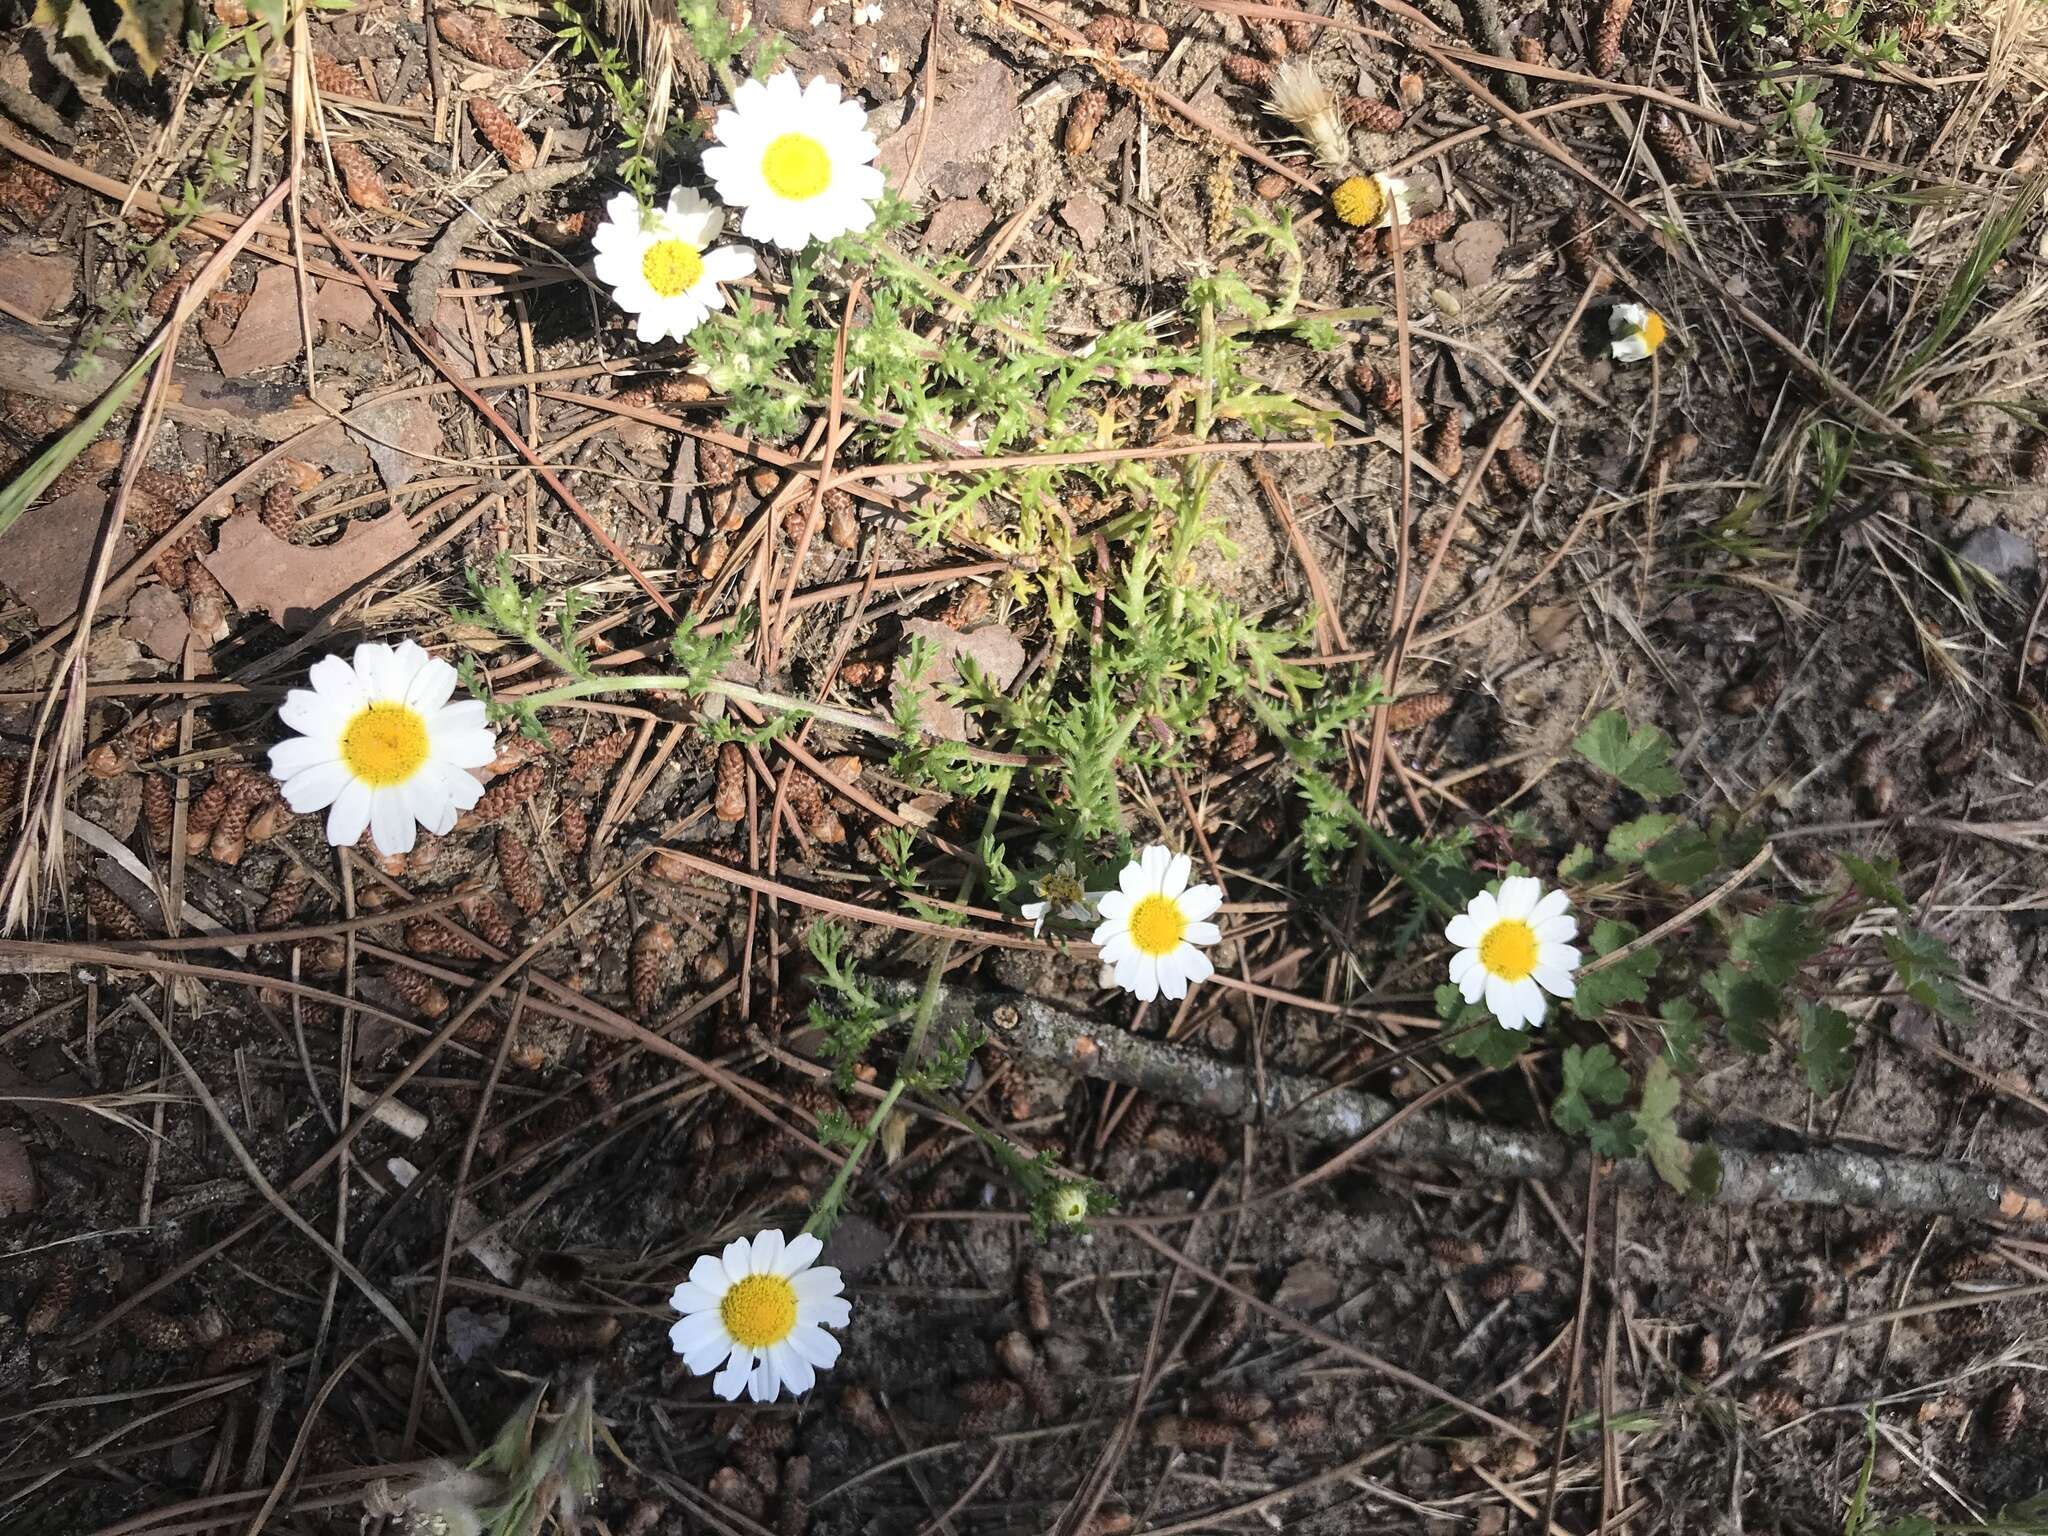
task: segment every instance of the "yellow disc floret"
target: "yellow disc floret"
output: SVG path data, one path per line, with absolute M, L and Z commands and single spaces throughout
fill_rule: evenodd
M 1654 311 L 1648 311 L 1637 331 L 1647 352 L 1654 353 L 1666 339 L 1667 331 L 1665 323 L 1660 315 Z
M 761 163 L 762 176 L 771 190 L 780 197 L 794 201 L 805 201 L 825 191 L 831 179 L 831 161 L 823 145 L 808 135 L 792 132 L 780 135 L 768 145 Z
M 1538 962 L 1539 943 L 1534 929 L 1525 920 L 1504 918 L 1494 923 L 1480 939 L 1478 950 L 1480 962 L 1486 972 L 1509 982 L 1519 982 L 1532 974 Z
M 384 702 L 370 705 L 356 714 L 340 734 L 340 756 L 354 778 L 375 788 L 393 787 L 411 780 L 429 758 L 429 740 L 426 722 L 419 713 L 401 702 Z
M 704 268 L 701 254 L 696 247 L 681 239 L 664 239 L 649 245 L 642 258 L 643 275 L 653 292 L 663 298 L 674 298 L 693 288 L 703 276 Z
M 1353 176 L 1340 183 L 1331 194 L 1331 206 L 1339 220 L 1350 226 L 1364 227 L 1376 224 L 1382 216 L 1385 205 L 1385 196 L 1376 181 L 1369 177 Z
M 726 1293 L 720 1305 L 720 1316 L 728 1333 L 739 1345 L 758 1351 L 783 1342 L 796 1327 L 798 1306 L 796 1292 L 788 1279 L 773 1275 L 753 1275 L 736 1282 Z
M 1131 941 L 1140 953 L 1153 957 L 1160 957 L 1172 953 L 1182 942 L 1189 924 L 1178 903 L 1171 898 L 1156 893 L 1143 896 L 1132 908 L 1128 922 Z

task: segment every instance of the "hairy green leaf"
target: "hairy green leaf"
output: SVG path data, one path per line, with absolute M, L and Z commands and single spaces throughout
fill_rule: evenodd
M 1798 1009 L 1801 1021 L 1800 1054 L 1810 1088 L 1815 1095 L 1824 1098 L 1846 1086 L 1853 1075 L 1855 1064 L 1853 1052 L 1855 1023 L 1848 1015 L 1831 1006 L 1802 1003 Z
M 1712 841 L 1698 829 L 1689 825 L 1681 825 L 1646 852 L 1643 865 L 1653 879 L 1670 886 L 1689 887 L 1711 874 L 1721 860 Z
M 1682 825 L 1682 819 L 1674 814 L 1653 812 L 1616 825 L 1609 833 L 1605 847 L 1607 857 L 1623 863 L 1636 863 L 1641 861 L 1650 848 Z
M 1649 981 L 1657 972 L 1662 957 L 1654 944 L 1636 952 L 1619 963 L 1592 974 L 1579 975 L 1571 1005 L 1577 1018 L 1596 1021 L 1618 1003 L 1646 1001 Z M 1596 923 L 1591 938 L 1592 946 L 1599 955 L 1611 953 L 1637 937 L 1637 931 L 1627 923 L 1604 919 Z
M 1696 1006 L 1686 998 L 1670 998 L 1660 1005 L 1659 1012 L 1664 1043 L 1663 1053 L 1675 1072 L 1689 1076 L 1699 1070 L 1697 1049 L 1704 1034 L 1704 1023 Z
M 1619 710 L 1609 710 L 1596 717 L 1572 745 L 1579 754 L 1646 799 L 1658 799 L 1677 793 L 1682 784 L 1671 765 L 1673 743 L 1659 728 L 1649 726 L 1633 729 Z
M 1894 858 L 1868 861 L 1851 854 L 1842 854 L 1839 860 L 1855 887 L 1867 900 L 1875 904 L 1901 910 L 1907 908 L 1907 900 L 1900 882 L 1900 866 Z
M 1728 1041 L 1748 1054 L 1763 1055 L 1771 1049 L 1771 1032 L 1782 1010 L 1781 990 L 1753 973 L 1726 962 L 1702 978 L 1702 985 L 1722 1016 Z
M 1591 1132 L 1596 1122 L 1595 1105 L 1611 1106 L 1621 1102 L 1630 1090 L 1630 1077 L 1607 1045 L 1589 1047 L 1567 1046 L 1562 1059 L 1562 1088 L 1552 1105 L 1552 1121 L 1567 1134 L 1582 1135 Z
M 1679 1192 L 1690 1193 L 1693 1187 L 1694 1147 L 1678 1133 L 1675 1118 L 1680 1099 L 1680 1084 L 1661 1055 L 1653 1058 L 1645 1076 L 1635 1122 L 1643 1134 L 1647 1156 L 1660 1175 Z
M 1825 940 L 1804 908 L 1795 904 L 1778 904 L 1742 921 L 1731 942 L 1732 958 L 1756 971 L 1765 981 L 1779 986 L 1792 980 L 1802 965 L 1823 947 Z
M 1969 1022 L 1975 1015 L 1968 997 L 1954 984 L 1960 969 L 1947 945 L 1933 934 L 1916 927 L 1906 927 L 1882 941 L 1900 982 L 1907 994 L 1924 1007 L 1955 1022 Z

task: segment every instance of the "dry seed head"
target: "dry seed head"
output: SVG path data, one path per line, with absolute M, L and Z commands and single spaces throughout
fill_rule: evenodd
M 572 802 L 562 807 L 559 822 L 559 835 L 564 852 L 573 858 L 582 856 L 587 850 L 590 832 L 587 808 L 580 802 Z
M 1223 1421 L 1169 1413 L 1153 1421 L 1147 1430 L 1151 1443 L 1161 1447 L 1191 1450 L 1224 1450 L 1238 1443 L 1241 1436 L 1241 1426 Z
M 1673 177 L 1685 185 L 1699 187 L 1710 185 L 1713 179 L 1711 166 L 1681 123 L 1669 113 L 1659 112 L 1653 115 L 1646 130 L 1646 137 Z
M 60 1256 L 52 1265 L 36 1301 L 27 1314 L 23 1325 L 29 1337 L 39 1337 L 55 1331 L 62 1321 L 77 1293 L 83 1265 L 75 1258 Z
M 593 739 L 570 754 L 566 765 L 568 778 L 573 781 L 595 781 L 616 764 L 634 740 L 636 733 L 630 730 L 618 730 Z
M 147 935 L 141 920 L 111 888 L 94 879 L 87 879 L 83 885 L 85 905 L 103 937 L 124 941 L 140 940 Z
M 642 926 L 632 942 L 629 965 L 631 994 L 636 1015 L 645 1022 L 654 1016 L 676 951 L 676 939 L 673 929 L 665 923 L 651 922 Z
M 1696 1380 L 1711 1380 L 1719 1375 L 1721 1360 L 1721 1342 L 1718 1334 L 1710 1330 L 1701 1333 L 1695 1343 L 1693 1351 L 1693 1375 Z
M 1482 1280 L 1479 1289 L 1483 1298 L 1490 1301 L 1500 1301 L 1517 1294 L 1530 1294 L 1544 1289 L 1548 1279 L 1542 1270 L 1528 1264 L 1512 1263 L 1497 1267 Z
M 295 495 L 290 482 L 281 480 L 268 487 L 262 499 L 259 515 L 264 526 L 275 536 L 285 542 L 293 542 L 298 520 Z
M 1034 1263 L 1028 1261 L 1020 1268 L 1018 1276 L 1019 1299 L 1027 1327 L 1032 1334 L 1042 1336 L 1051 1330 L 1053 1318 L 1049 1293 L 1043 1274 Z
M 1231 1390 L 1212 1390 L 1204 1395 L 1204 1405 L 1209 1413 L 1219 1419 L 1238 1424 L 1250 1424 L 1270 1417 L 1274 1407 L 1272 1399 L 1263 1393 Z
M 523 841 L 508 827 L 500 827 L 496 832 L 495 849 L 502 884 L 507 896 L 522 914 L 530 917 L 540 912 L 545 900 L 541 876 L 531 852 Z
M 289 926 L 298 916 L 310 880 L 303 869 L 295 863 L 287 863 L 280 871 L 257 918 L 258 929 L 271 930 Z
M 1768 1383 L 1752 1389 L 1746 1396 L 1745 1400 L 1749 1407 L 1760 1416 L 1771 1419 L 1788 1419 L 1797 1415 L 1801 1409 L 1801 1397 L 1792 1386 L 1782 1383 Z
M 391 206 L 389 189 L 376 165 L 359 145 L 350 141 L 331 140 L 329 147 L 335 169 L 341 176 L 345 193 L 350 203 L 359 208 L 369 210 L 388 210 Z
M 1332 170 L 1346 165 L 1350 158 L 1350 146 L 1341 105 L 1311 61 L 1289 58 L 1275 68 L 1268 105 L 1274 114 L 1290 122 L 1304 141 L 1310 146 L 1319 165 Z M 1372 219 L 1352 220 L 1339 209 L 1339 216 L 1352 223 L 1370 223 Z M 1376 206 L 1372 218 L 1379 215 Z
M 1447 481 L 1455 481 L 1463 468 L 1463 425 L 1459 413 L 1454 410 L 1437 419 L 1426 437 L 1426 451 Z
M 859 541 L 859 516 L 853 496 L 843 489 L 835 487 L 825 492 L 823 502 L 826 519 L 826 537 L 831 544 L 842 549 L 855 549 Z
M 1397 734 L 1417 729 L 1439 718 L 1449 710 L 1454 701 L 1453 695 L 1442 690 L 1406 696 L 1387 707 L 1388 731 Z
M 1187 1349 L 1187 1358 L 1194 1365 L 1208 1365 L 1226 1357 L 1242 1339 L 1248 1326 L 1250 1310 L 1245 1298 L 1233 1294 L 1219 1300 L 1202 1330 L 1190 1343 Z
M 1514 52 L 1517 59 L 1524 64 L 1533 65 L 1544 64 L 1547 60 L 1547 51 L 1542 38 L 1525 33 L 1517 36 L 1514 41 Z
M 166 852 L 170 848 L 175 816 L 175 786 L 169 777 L 149 773 L 142 780 L 142 814 L 150 835 L 151 846 L 159 852 Z M 0 806 L 4 806 L 8 797 L 0 793 Z
M 1904 668 L 1888 672 L 1875 680 L 1865 692 L 1862 701 L 1863 707 L 1879 714 L 1888 714 L 1901 698 L 1917 689 L 1921 681 L 1917 674 Z
M 710 1496 L 719 1503 L 742 1514 L 749 1520 L 758 1523 L 768 1514 L 766 1496 L 754 1482 L 736 1467 L 726 1465 L 714 1473 L 707 1487 Z
M 1701 440 L 1694 433 L 1682 431 L 1666 437 L 1651 454 L 1647 467 L 1648 478 L 1653 482 L 1664 480 L 1675 469 L 1693 457 L 1701 445 Z
M 1435 1236 L 1428 1239 L 1426 1246 L 1433 1259 L 1447 1267 L 1468 1267 L 1483 1262 L 1486 1248 L 1476 1240 L 1446 1236 Z
M 312 74 L 319 93 L 328 96 L 366 98 L 370 95 L 358 71 L 339 61 L 316 54 L 312 62 Z

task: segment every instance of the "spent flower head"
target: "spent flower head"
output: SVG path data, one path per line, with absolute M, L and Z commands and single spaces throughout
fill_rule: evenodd
M 1634 303 L 1616 303 L 1608 312 L 1611 357 L 1620 361 L 1642 361 L 1654 354 L 1667 339 L 1667 326 L 1661 315 L 1643 305 Z

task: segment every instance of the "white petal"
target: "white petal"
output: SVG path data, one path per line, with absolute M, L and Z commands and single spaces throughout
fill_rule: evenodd
M 1211 922 L 1195 922 L 1187 925 L 1183 938 L 1187 944 L 1197 946 L 1207 946 L 1220 942 L 1222 935 L 1219 927 Z
M 814 1388 L 816 1379 L 813 1367 L 798 1353 L 791 1349 L 786 1342 L 771 1347 L 770 1356 L 777 1374 L 793 1395 L 800 1395 Z
M 1126 920 L 1134 904 L 1133 898 L 1119 889 L 1103 893 L 1096 899 L 1096 911 L 1102 919 L 1112 922 Z
M 1176 954 L 1186 985 L 1193 986 L 1209 979 L 1214 973 L 1214 964 L 1204 952 L 1189 945 L 1183 945 Z
M 715 1311 L 719 1304 L 719 1298 L 706 1288 L 686 1279 L 678 1284 L 672 1292 L 669 1304 L 677 1312 L 686 1314 Z
M 716 1255 L 705 1254 L 695 1260 L 690 1275 L 690 1282 L 711 1298 L 711 1305 L 718 1306 L 733 1282 L 720 1259 Z
M 292 689 L 279 710 L 279 719 L 292 731 L 322 740 L 336 741 L 355 714 L 360 712 L 361 705 L 344 703 L 329 695 L 311 690 Z
M 314 664 L 309 670 L 308 679 L 314 690 L 352 713 L 360 709 L 368 698 L 365 688 L 354 667 L 342 657 L 330 654 Z
M 737 1238 L 728 1244 L 722 1252 L 721 1258 L 727 1273 L 734 1284 L 752 1275 L 751 1244 L 746 1238 Z
M 296 814 L 309 814 L 334 804 L 354 780 L 348 767 L 337 760 L 315 765 L 299 772 L 283 783 L 281 792 L 289 808 Z
M 381 853 L 388 856 L 411 853 L 416 841 L 416 823 L 403 795 L 403 786 L 373 790 L 370 823 L 373 842 Z
M 700 1376 L 715 1370 L 722 1362 L 730 1361 L 735 1349 L 733 1341 L 728 1337 L 723 1336 L 721 1331 L 721 1336 L 699 1345 L 684 1356 L 684 1364 L 692 1373 Z
M 1608 315 L 1610 334 L 1614 336 L 1628 335 L 1638 331 L 1647 323 L 1648 311 L 1642 304 L 1625 302 L 1612 305 Z
M 1151 956 L 1140 954 L 1134 957 L 1135 965 L 1134 984 L 1131 989 L 1140 1001 L 1149 1002 L 1157 998 L 1161 985 L 1159 960 Z
M 1140 864 L 1145 877 L 1145 891 L 1151 893 L 1162 892 L 1165 879 L 1173 858 L 1170 851 L 1161 844 L 1151 844 L 1144 849 L 1140 859 Z
M 1569 902 L 1568 894 L 1562 889 L 1555 889 L 1544 895 L 1528 916 L 1533 927 L 1561 916 L 1567 909 Z
M 1451 919 L 1444 930 L 1445 939 L 1452 945 L 1466 949 L 1475 948 L 1483 931 L 1469 914 L 1461 913 Z
M 1098 938 L 1097 942 L 1101 945 L 1098 959 L 1101 964 L 1114 967 L 1122 963 L 1124 959 L 1136 952 L 1135 945 L 1127 929 L 1119 929 L 1110 934 L 1106 941 Z M 1104 924 L 1104 929 L 1109 929 L 1115 925 Z
M 1525 978 L 1514 985 L 1515 999 L 1522 1021 L 1521 1028 L 1532 1028 L 1541 1024 L 1547 1008 L 1547 1003 L 1542 990 L 1532 978 Z
M 1632 362 L 1645 360 L 1650 354 L 1650 350 L 1645 339 L 1639 335 L 1631 335 L 1612 340 L 1610 347 L 1610 354 L 1615 360 Z
M 1537 960 L 1538 965 L 1557 970 L 1572 971 L 1577 969 L 1581 962 L 1580 952 L 1572 946 L 1539 942 Z
M 672 1326 L 669 1332 L 674 1352 L 681 1355 L 700 1354 L 710 1343 L 719 1342 L 729 1348 L 731 1342 L 721 1319 L 714 1310 L 684 1317 Z
M 774 1401 L 779 1393 L 781 1381 L 773 1360 L 768 1354 L 764 1353 L 751 1372 L 748 1382 L 749 1395 L 754 1402 L 765 1403 Z
M 786 1277 L 793 1276 L 811 1266 L 823 1251 L 823 1242 L 812 1233 L 801 1233 L 789 1240 L 773 1273 Z M 835 1282 L 838 1278 L 838 1270 L 829 1268 L 817 1272 L 831 1275 Z
M 459 730 L 431 735 L 431 749 L 434 760 L 450 767 L 464 769 L 483 767 L 496 758 L 498 748 L 496 738 L 489 731 Z
M 444 835 L 452 829 L 457 817 L 456 808 L 438 772 L 427 768 L 399 788 L 406 810 L 412 819 L 435 835 Z
M 819 1327 L 800 1324 L 789 1336 L 786 1342 L 792 1350 L 818 1369 L 828 1369 L 836 1363 L 840 1353 L 839 1341 Z
M 800 1314 L 808 1304 L 823 1302 L 841 1294 L 843 1290 L 843 1279 L 838 1268 L 833 1266 L 822 1266 L 807 1268 L 798 1267 L 787 1274 L 800 1304 Z
M 373 793 L 368 785 L 352 779 L 330 807 L 326 828 L 326 835 L 331 846 L 340 847 L 351 846 L 358 842 L 369 823 Z
M 724 1367 L 713 1380 L 713 1391 L 720 1398 L 729 1401 L 735 1400 L 746 1387 L 753 1368 L 754 1358 L 750 1350 L 736 1348 Z
M 1568 999 L 1575 995 L 1575 980 L 1569 971 L 1550 967 L 1539 963 L 1531 974 L 1532 979 L 1544 990 L 1554 996 Z
M 1479 1002 L 1489 978 L 1487 973 L 1482 966 L 1475 964 L 1459 984 L 1463 1002 L 1468 1006 Z
M 1493 893 L 1482 891 L 1474 896 L 1468 905 L 1467 914 L 1482 932 L 1496 921 L 1499 915 L 1499 907 Z
M 1449 967 L 1448 978 L 1451 984 L 1461 986 L 1470 972 L 1480 964 L 1476 949 L 1466 948 L 1458 951 L 1453 955 Z
M 753 1240 L 749 1272 L 754 1275 L 769 1275 L 779 1273 L 777 1264 L 783 1253 L 785 1245 L 783 1235 L 779 1229 L 765 1229 L 757 1234 Z
M 1532 929 L 1540 942 L 1566 943 L 1577 933 L 1577 920 L 1569 915 L 1550 917 L 1538 922 L 1532 922 Z
M 1540 898 L 1542 888 L 1538 881 L 1530 877 L 1509 877 L 1502 882 L 1498 898 L 1501 916 L 1525 920 Z
M 447 703 L 427 719 L 430 733 L 438 734 L 469 730 L 485 730 L 488 718 L 487 707 L 482 700 L 466 698 Z
M 338 760 L 338 746 L 333 740 L 295 735 L 272 746 L 268 753 L 271 777 L 284 781 L 307 769 Z
M 1219 886 L 1203 883 L 1189 886 L 1181 896 L 1179 904 L 1183 917 L 1190 922 L 1197 922 L 1212 917 L 1222 904 L 1224 893 Z
M 395 653 L 389 645 L 378 642 L 367 642 L 357 647 L 354 656 L 355 670 L 364 687 L 367 696 L 372 702 L 397 700 L 403 697 L 402 683 L 399 679 Z
M 1181 953 L 1178 949 L 1156 959 L 1156 969 L 1160 994 L 1169 1000 L 1178 1001 L 1186 996 L 1188 981 L 1187 971 L 1182 962 Z
M 808 1302 L 800 1309 L 799 1324 L 812 1323 L 838 1328 L 846 1327 L 850 1319 L 850 1302 L 844 1296 L 833 1296 Z
M 444 792 L 453 806 L 459 811 L 468 810 L 478 802 L 483 792 L 483 784 L 470 772 L 441 764 L 434 764 L 435 768 L 441 779 Z
M 1487 1008 L 1504 1027 L 1517 1028 L 1520 1015 L 1514 992 L 1514 984 L 1499 976 L 1488 974 L 1485 979 L 1484 996 Z
M 706 274 L 716 283 L 734 283 L 751 276 L 757 267 L 753 252 L 743 247 L 728 245 L 706 252 L 704 263 Z
M 1161 894 L 1170 898 L 1177 898 L 1186 890 L 1192 874 L 1192 861 L 1186 853 L 1173 854 L 1169 861 L 1160 886 Z

